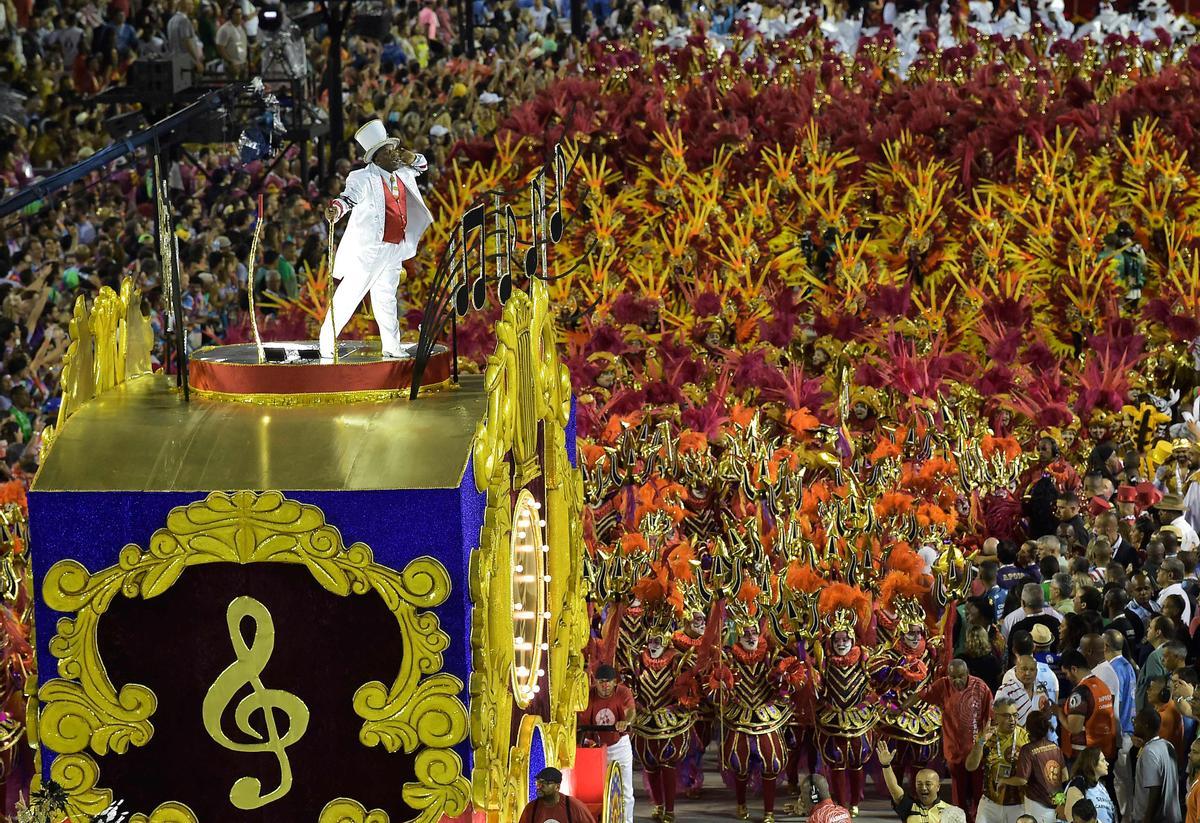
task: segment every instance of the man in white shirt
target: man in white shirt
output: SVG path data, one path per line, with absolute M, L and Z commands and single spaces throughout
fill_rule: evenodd
M 1159 522 L 1166 526 L 1174 527 L 1178 532 L 1181 551 L 1195 551 L 1200 545 L 1200 538 L 1196 530 L 1188 520 L 1184 512 L 1185 508 L 1183 499 L 1180 495 L 1171 493 L 1165 495 L 1155 508 L 1159 513 Z
M 235 2 L 227 9 L 227 18 L 217 31 L 215 39 L 216 46 L 228 73 L 237 77 L 242 77 L 246 75 L 248 55 L 248 38 L 243 26 L 243 14 L 240 5 Z
M 1182 598 L 1184 606 L 1182 617 L 1182 622 L 1185 627 L 1190 625 L 1192 612 L 1190 599 L 1182 584 L 1184 573 L 1184 565 L 1176 556 L 1164 560 L 1158 571 L 1157 582 L 1161 589 L 1157 600 L 1160 610 L 1170 595 L 1178 595 Z
M 1114 713 L 1118 712 L 1121 704 L 1121 679 L 1114 667 L 1107 659 L 1105 641 L 1103 636 L 1099 634 L 1088 634 L 1081 639 L 1079 650 L 1084 656 L 1093 675 L 1102 681 L 1113 697 Z
M 1043 589 L 1039 583 L 1028 583 L 1023 587 L 1021 596 L 1022 606 L 1015 610 L 1004 619 L 1001 627 L 1001 631 L 1004 637 L 1008 638 L 1014 627 L 1019 623 L 1031 617 L 1047 616 L 1053 619 L 1055 623 L 1062 623 L 1063 616 L 1055 609 L 1045 606 Z
M 1003 680 L 995 696 L 995 700 L 1008 699 L 1016 706 L 1018 723 L 1023 726 L 1031 713 L 1052 710 L 1057 701 L 1058 691 L 1058 678 L 1049 667 L 1036 661 L 1031 655 L 1022 655 L 1016 659 L 1016 665 L 1005 673 Z M 1057 740 L 1052 731 L 1051 740 Z M 1054 726 L 1054 718 L 1051 713 L 1050 718 Z

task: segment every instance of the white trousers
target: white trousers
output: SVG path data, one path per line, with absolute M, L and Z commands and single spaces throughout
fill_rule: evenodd
M 1133 769 L 1129 757 L 1132 747 L 1132 737 L 1128 735 L 1122 737 L 1122 744 L 1113 767 L 1113 787 L 1115 794 L 1114 800 L 1121 815 L 1125 815 L 1129 802 L 1133 795 Z
M 1056 823 L 1057 817 L 1055 809 L 1043 805 L 1026 797 L 1024 803 L 1024 813 L 1033 817 L 1040 823 Z
M 1005 806 L 998 804 L 986 797 L 982 797 L 979 803 L 977 815 L 977 823 L 1016 823 L 1018 817 L 1024 814 L 1024 807 L 1021 803 Z
M 633 754 L 630 737 L 625 734 L 617 744 L 608 746 L 606 752 L 606 763 L 617 763 L 621 772 L 622 786 L 625 800 L 624 809 L 624 823 L 633 823 L 634 811 Z
M 320 350 L 322 357 L 333 358 L 335 338 L 346 326 L 365 297 L 370 294 L 373 313 L 380 332 L 382 351 L 386 355 L 400 356 L 401 350 L 397 303 L 397 290 L 404 260 L 404 244 L 387 243 L 380 246 L 372 261 L 372 271 L 336 282 L 331 309 L 327 311 L 320 333 Z

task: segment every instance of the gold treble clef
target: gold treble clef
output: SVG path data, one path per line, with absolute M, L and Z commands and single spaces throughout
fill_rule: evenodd
M 230 790 L 230 802 L 242 811 L 259 808 L 285 796 L 291 790 L 293 778 L 286 750 L 304 735 L 310 718 L 309 709 L 298 696 L 285 691 L 265 688 L 260 677 L 273 652 L 275 635 L 272 616 L 264 605 L 253 597 L 241 596 L 230 602 L 227 611 L 227 625 L 236 660 L 221 673 L 210 687 L 203 702 L 202 712 L 205 729 L 219 745 L 236 752 L 271 752 L 278 758 L 281 772 L 280 786 L 263 795 L 261 780 L 251 777 L 240 777 Z M 222 714 L 244 684 L 253 690 L 236 704 L 235 717 L 237 728 L 259 742 L 239 743 L 231 740 L 222 729 Z M 265 718 L 266 738 L 250 724 L 250 718 L 261 709 Z M 252 620 L 254 627 L 249 647 L 242 634 L 240 625 L 246 616 Z M 287 731 L 280 736 L 275 716 L 277 710 L 287 716 Z

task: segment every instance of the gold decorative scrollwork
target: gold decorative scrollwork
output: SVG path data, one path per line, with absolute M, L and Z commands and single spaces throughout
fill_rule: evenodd
M 511 723 L 513 700 L 509 673 L 513 662 L 512 556 L 509 550 L 514 486 L 519 489 L 540 474 L 544 477 L 548 586 L 548 682 L 551 721 L 543 728 L 548 764 L 569 766 L 574 752 L 575 714 L 587 704 L 582 654 L 588 628 L 581 597 L 583 544 L 579 521 L 582 505 L 582 477 L 569 463 L 565 436 L 571 401 L 569 374 L 557 356 L 557 334 L 545 284 L 533 279 L 529 293 L 514 291 L 496 327 L 497 345 L 486 366 L 487 413 L 477 430 L 472 454 L 476 487 L 488 496 L 479 548 L 471 557 L 469 580 L 474 609 L 472 622 L 471 733 L 476 755 L 472 777 L 472 793 L 476 809 L 499 815 L 500 821 L 515 819 L 510 756 L 519 758 L 519 741 L 513 746 Z
M 324 589 L 340 596 L 376 593 L 395 617 L 405 644 L 400 671 L 390 686 L 372 680 L 359 688 L 352 699 L 355 712 L 364 721 L 358 736 L 364 745 L 416 753 L 416 781 L 403 786 L 404 800 L 419 813 L 412 823 L 430 823 L 466 810 L 469 789 L 460 758 L 451 748 L 465 738 L 468 714 L 459 697 L 463 683 L 442 670 L 442 653 L 450 643 L 435 614 L 421 611 L 442 604 L 452 589 L 448 573 L 436 559 L 420 556 L 398 571 L 375 563 L 371 549 L 360 542 L 345 547 L 339 530 L 328 524 L 319 508 L 287 499 L 278 492 L 257 493 L 245 491 L 228 494 L 214 491 L 203 500 L 171 510 L 165 527 L 153 533 L 147 550 L 131 544 L 121 549 L 117 565 L 93 574 L 73 559 L 58 562 L 48 571 L 42 586 L 48 607 L 74 616 L 61 618 L 49 648 L 58 661 L 58 676 L 39 689 L 41 742 L 60 754 L 51 766 L 51 777 L 66 787 L 77 812 L 95 815 L 111 802 L 111 792 L 96 788 L 98 767 L 85 748 L 101 755 L 147 744 L 154 733 L 151 718 L 158 702 L 150 690 L 134 683 L 115 689 L 100 657 L 97 635 L 99 621 L 117 594 L 148 599 L 166 592 L 188 567 L 219 562 L 239 563 L 271 562 L 303 565 Z M 150 814 L 149 823 L 183 823 L 192 812 L 177 804 L 166 804 Z
M 384 811 L 377 809 L 368 812 L 363 805 L 351 799 L 339 798 L 328 803 L 322 810 L 318 819 L 318 823 L 389 823 L 389 817 Z
M 62 398 L 58 422 L 59 430 L 71 415 L 89 400 L 133 377 L 150 373 L 153 338 L 149 317 L 142 314 L 142 295 L 129 276 L 121 282 L 119 293 L 108 287 L 101 288 L 90 309 L 82 296 L 77 299 L 69 326 L 70 343 L 63 359 L 61 383 Z M 53 440 L 54 430 L 48 428 L 45 438 L 47 449 Z

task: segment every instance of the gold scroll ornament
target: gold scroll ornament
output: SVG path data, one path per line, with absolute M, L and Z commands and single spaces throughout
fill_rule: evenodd
M 100 786 L 99 766 L 92 755 L 118 754 L 151 741 L 157 698 L 151 690 L 139 684 L 114 685 L 107 674 L 98 641 L 99 622 L 116 596 L 150 598 L 166 592 L 188 568 L 209 563 L 283 563 L 304 566 L 323 589 L 340 596 L 376 594 L 394 615 L 403 641 L 402 667 L 392 684 L 371 681 L 358 688 L 352 700 L 355 713 L 363 720 L 358 739 L 364 745 L 415 754 L 414 779 L 401 787 L 405 804 L 418 811 L 410 823 L 432 823 L 461 814 L 467 807 L 470 787 L 454 747 L 467 736 L 467 712 L 459 697 L 463 683 L 443 670 L 443 653 L 450 641 L 432 610 L 449 596 L 452 584 L 445 568 L 432 557 L 417 557 L 400 571 L 375 563 L 371 549 L 361 542 L 346 546 L 338 529 L 327 523 L 320 508 L 287 499 L 279 492 L 218 492 L 170 512 L 165 527 L 154 532 L 146 550 L 132 543 L 121 550 L 117 565 L 92 573 L 75 560 L 61 560 L 49 569 L 42 584 L 44 602 L 62 614 L 48 648 L 58 660 L 58 677 L 42 685 L 38 693 L 41 709 L 38 731 L 42 744 L 57 753 L 48 774 L 67 791 L 69 818 L 87 820 L 112 804 L 113 792 Z M 387 823 L 386 812 L 366 809 L 348 798 L 335 798 L 325 805 L 317 823 Z M 180 802 L 166 802 L 148 813 L 134 813 L 129 823 L 198 823 L 193 812 Z
M 488 498 L 479 547 L 471 556 L 469 578 L 473 607 L 472 622 L 471 731 L 475 757 L 471 787 L 476 810 L 488 812 L 489 820 L 510 823 L 520 814 L 523 787 L 510 780 L 521 745 L 513 736 L 512 669 L 514 665 L 513 577 L 514 567 L 511 544 L 514 493 L 539 475 L 544 477 L 543 517 L 546 522 L 546 612 L 546 683 L 549 694 L 549 716 L 543 728 L 547 765 L 566 767 L 573 762 L 576 712 L 586 706 L 587 684 L 582 655 L 587 632 L 582 563 L 583 549 L 580 514 L 582 506 L 582 476 L 569 463 L 566 440 L 571 398 L 569 375 L 557 355 L 557 334 L 545 284 L 533 279 L 528 293 L 515 289 L 496 327 L 497 348 L 489 358 L 484 378 L 489 400 L 486 415 L 477 428 L 472 460 L 476 486 Z
M 280 767 L 280 786 L 264 795 L 261 781 L 253 777 L 238 778 L 230 792 L 230 801 L 237 809 L 248 810 L 260 808 L 285 796 L 292 788 L 293 776 L 286 750 L 303 736 L 309 724 L 309 710 L 300 698 L 286 691 L 265 688 L 260 677 L 274 650 L 274 622 L 265 605 L 252 597 L 242 596 L 231 601 L 227 610 L 227 627 L 236 658 L 217 678 L 206 693 L 202 708 L 204 726 L 209 735 L 221 746 L 234 752 L 270 752 L 276 756 Z M 251 686 L 251 693 L 240 700 L 234 710 L 238 728 L 258 742 L 241 743 L 231 740 L 222 728 L 222 715 L 242 687 Z M 254 713 L 263 712 L 267 739 L 250 723 Z M 247 618 L 253 623 L 252 640 L 248 645 L 241 631 L 242 621 Z M 277 709 L 289 720 L 286 732 L 281 736 L 275 715 Z

